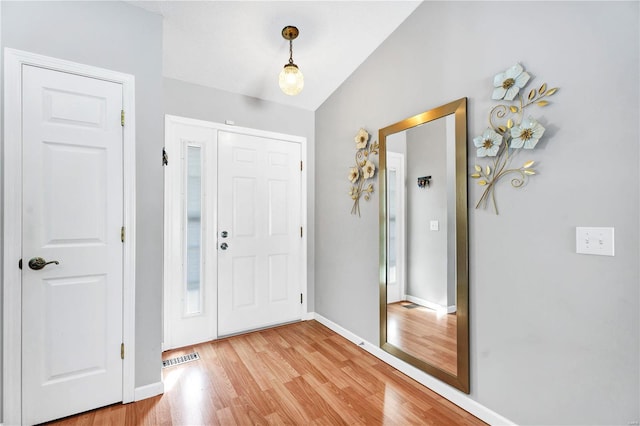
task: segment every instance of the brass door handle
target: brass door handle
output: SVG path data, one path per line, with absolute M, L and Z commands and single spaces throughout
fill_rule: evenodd
M 44 268 L 47 265 L 52 263 L 57 265 L 60 263 L 57 261 L 51 261 L 47 262 L 46 260 L 41 257 L 36 257 L 29 260 L 28 265 L 31 269 L 35 270 L 39 270 Z

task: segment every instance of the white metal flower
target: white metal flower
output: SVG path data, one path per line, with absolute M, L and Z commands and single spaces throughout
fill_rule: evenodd
M 519 63 L 514 65 L 503 73 L 497 74 L 494 78 L 494 90 L 491 98 L 495 100 L 503 99 L 512 101 L 518 93 L 520 89 L 524 87 L 530 78 L 530 76 Z
M 362 149 L 366 147 L 369 138 L 369 134 L 368 133 L 365 129 L 361 128 L 355 138 L 355 141 L 357 149 Z
M 512 139 L 510 145 L 511 148 L 518 148 L 533 149 L 541 138 L 545 130 L 543 126 L 538 123 L 535 119 L 528 117 L 528 119 L 524 120 L 518 125 L 511 128 L 511 135 Z
M 475 146 L 477 147 L 477 157 L 483 157 L 487 156 L 494 157 L 496 156 L 500 148 L 501 142 L 502 144 L 503 137 L 492 129 L 488 127 L 481 136 L 475 137 L 473 141 Z
M 372 161 L 367 160 L 364 165 L 363 168 L 363 177 L 366 179 L 373 177 L 376 169 L 374 163 L 370 162 Z
M 349 179 L 352 183 L 356 183 L 360 175 L 359 170 L 357 167 L 351 167 L 349 173 Z

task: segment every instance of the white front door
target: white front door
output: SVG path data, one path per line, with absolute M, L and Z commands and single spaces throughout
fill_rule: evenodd
M 276 139 L 221 131 L 218 135 L 218 335 L 226 335 L 300 319 L 302 312 L 302 263 L 303 241 L 301 233 L 301 144 Z
M 28 424 L 37 423 L 122 401 L 122 369 L 121 348 L 123 329 L 123 245 L 121 241 L 121 228 L 123 224 L 123 130 L 121 123 L 123 88 L 121 84 L 30 66 L 23 66 L 23 91 L 22 130 L 23 134 L 22 243 L 22 422 Z M 37 258 L 52 262 L 41 268 Z

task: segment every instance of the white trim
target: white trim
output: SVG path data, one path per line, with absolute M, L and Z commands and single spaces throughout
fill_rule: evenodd
M 309 317 L 308 287 L 309 283 L 308 276 L 308 236 L 310 232 L 308 225 L 307 193 L 308 189 L 308 162 L 307 137 L 286 134 L 219 123 L 166 114 L 165 119 L 165 147 L 169 144 L 168 139 L 175 137 L 173 130 L 174 126 L 178 124 L 201 127 L 224 132 L 282 140 L 300 144 L 303 167 L 301 175 L 301 225 L 304 230 L 302 240 L 301 273 L 300 277 L 304 303 L 301 314 L 301 321 Z M 168 334 L 168 309 L 166 295 L 170 294 L 170 286 L 171 266 L 170 249 L 174 243 L 171 233 L 167 231 L 169 224 L 175 220 L 166 213 L 170 211 L 169 203 L 171 199 L 169 190 L 173 191 L 172 187 L 175 183 L 165 180 L 164 197 L 165 201 L 164 208 L 165 212 L 164 229 L 163 276 L 164 280 L 163 293 L 163 341 L 162 346 L 163 350 L 169 349 L 167 342 L 171 340 Z M 214 139 L 217 147 L 217 133 Z M 169 158 L 169 167 L 172 163 L 172 158 Z M 213 204 L 214 211 L 218 210 Z M 173 161 L 180 161 L 180 159 L 173 159 Z M 217 229 L 213 232 L 217 236 Z
M 123 87 L 123 107 L 126 113 L 126 124 L 123 130 L 124 145 L 123 156 L 124 180 L 124 224 L 127 234 L 124 244 L 123 281 L 123 339 L 127 353 L 123 362 L 123 402 L 133 402 L 135 391 L 135 189 L 135 84 L 134 76 L 104 69 L 13 49 L 5 48 L 4 53 L 4 125 L 3 159 L 4 163 L 3 198 L 4 216 L 2 225 L 3 231 L 2 286 L 4 293 L 3 302 L 3 322 L 2 411 L 4 424 L 21 424 L 21 292 L 20 287 L 21 275 L 17 265 L 22 255 L 21 228 L 21 192 L 15 188 L 21 188 L 22 163 L 21 148 L 21 110 L 22 65 L 30 65 L 120 83 Z
M 448 306 L 444 306 L 437 303 L 428 301 L 428 300 L 409 295 L 404 295 L 404 299 L 408 301 L 428 308 L 437 311 L 446 311 L 446 313 L 453 313 L 457 310 L 455 305 Z
M 134 401 L 138 401 L 156 396 L 164 393 L 164 385 L 162 381 L 135 388 L 134 395 Z
M 316 319 L 316 314 L 313 312 L 308 312 L 303 316 L 302 321 L 307 321 Z
M 4 172 L 4 160 L 5 156 L 3 151 L 4 139 L 0 137 L 0 240 L 5 241 L 4 234 L 4 189 L 2 185 Z M 0 243 L 0 292 L 4 287 L 4 248 L 2 243 Z M 0 424 L 2 424 L 3 415 L 4 387 L 0 388 Z M 2 13 L 3 5 L 0 3 L 0 46 L 2 46 L 2 33 L 1 29 L 2 25 Z M 4 70 L 4 55 L 0 54 L 0 70 Z M 0 82 L 0 99 L 4 100 L 4 91 L 2 82 Z M 0 367 L 0 384 L 4 385 L 4 372 Z M 5 332 L 4 327 L 4 308 L 3 310 L 2 317 L 0 317 L 3 322 L 2 329 L 3 337 Z M 2 130 L 2 122 L 0 122 L 0 133 Z
M 21 275 L 17 265 L 21 256 L 21 231 L 22 227 L 20 206 L 22 205 L 21 192 L 14 189 L 21 186 L 21 171 L 16 169 L 21 163 L 21 146 L 17 143 L 8 143 L 8 141 L 21 141 L 20 125 L 21 121 L 21 88 L 19 82 L 21 78 L 21 66 L 17 57 L 5 54 L 4 99 L 4 119 L 3 164 L 4 168 L 3 185 L 3 303 L 3 424 L 21 424 L 21 418 L 21 331 L 21 303 L 15 303 L 21 301 Z
M 515 423 L 473 400 L 469 396 L 446 384 L 436 379 L 424 372 L 408 364 L 344 328 L 324 317 L 316 313 L 312 313 L 314 319 L 348 340 L 362 348 L 384 362 L 410 377 L 458 406 L 491 425 L 516 425 Z

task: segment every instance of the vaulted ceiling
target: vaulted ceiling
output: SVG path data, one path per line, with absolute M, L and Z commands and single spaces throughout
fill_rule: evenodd
M 313 111 L 319 107 L 345 80 L 419 5 L 419 1 L 152 1 L 130 1 L 130 3 L 163 16 L 163 75 L 167 77 Z M 301 34 L 293 42 L 293 59 L 304 75 L 305 87 L 298 96 L 288 96 L 281 92 L 278 85 L 278 74 L 289 58 L 289 43 L 281 36 L 281 30 L 288 25 L 297 26 Z

